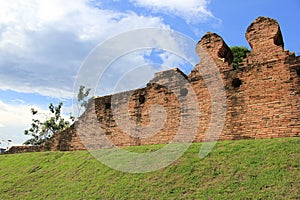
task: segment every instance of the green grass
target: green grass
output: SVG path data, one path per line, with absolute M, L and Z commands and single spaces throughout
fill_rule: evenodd
M 138 174 L 134 174 L 117 171 L 109 168 L 99 162 L 86 151 L 68 152 L 52 152 L 30 153 L 0 156 L 0 199 L 300 199 L 299 188 L 300 172 L 299 168 L 300 160 L 300 138 L 286 138 L 282 139 L 229 141 L 218 142 L 212 152 L 204 159 L 199 159 L 198 154 L 201 144 L 192 144 L 185 154 L 171 165 L 163 169 L 154 172 Z M 131 147 L 130 151 L 145 152 L 160 148 L 162 144 L 153 146 Z

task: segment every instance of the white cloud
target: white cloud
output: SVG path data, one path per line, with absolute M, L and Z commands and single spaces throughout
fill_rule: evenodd
M 183 64 L 184 64 L 184 60 L 178 56 L 172 53 L 168 52 L 164 52 L 160 54 L 160 59 L 161 57 L 164 66 L 169 66 L 167 67 L 173 68 L 177 67 Z
M 1 121 L 0 126 L 0 140 L 12 140 L 12 145 L 20 145 L 28 139 L 28 137 L 24 135 L 24 130 L 30 128 L 30 124 L 32 123 L 32 119 L 31 108 L 34 108 L 40 112 L 39 118 L 40 120 L 45 119 L 46 116 L 49 116 L 49 110 L 43 109 L 41 105 L 35 105 L 21 104 L 13 102 L 7 103 L 0 100 L 0 117 Z M 67 113 L 67 112 L 72 109 L 67 107 L 63 108 L 63 113 Z M 64 119 L 68 119 L 68 114 L 63 114 Z
M 14 145 L 15 144 L 21 144 L 28 138 L 23 133 L 24 130 L 28 128 L 31 123 L 31 114 L 30 110 L 32 106 L 18 104 L 20 105 L 12 104 L 8 104 L 0 100 L 0 116 L 1 122 L 3 126 L 0 130 L 0 139 L 3 140 L 7 141 L 8 140 L 12 140 Z
M 14 103 L 24 104 L 26 102 L 24 100 L 20 99 L 15 99 L 13 100 L 10 101 Z
M 71 98 L 74 80 L 78 69 L 90 50 L 99 43 L 110 37 L 129 30 L 148 27 L 167 27 L 163 23 L 161 18 L 140 16 L 133 12 L 128 12 L 124 13 L 93 7 L 90 5 L 88 0 L 17 0 L 13 1 L 7 0 L 0 0 L 0 6 L 1 10 L 0 15 L 0 81 L 0 89 L 6 90 L 10 89 L 19 92 L 33 92 L 48 96 L 64 98 Z
M 96 92 L 97 95 L 112 93 L 112 88 L 116 85 L 114 84 L 122 79 L 122 87 L 118 86 L 116 91 L 125 90 L 130 90 L 135 88 L 143 83 L 145 83 L 153 77 L 155 71 L 163 69 L 159 66 L 148 65 L 153 57 L 149 56 L 149 54 L 153 49 L 167 50 L 171 53 L 173 52 L 180 57 L 190 59 L 195 65 L 199 58 L 194 51 L 195 41 L 181 34 L 171 30 L 151 29 L 144 29 L 142 30 L 137 30 L 125 33 L 106 41 L 106 42 L 95 48 L 83 65 L 76 79 L 76 87 L 84 85 L 91 89 L 91 94 L 95 92 L 95 84 L 98 83 L 100 88 Z M 173 67 L 178 61 L 175 62 L 175 57 L 170 56 L 173 61 L 172 65 L 168 63 L 161 63 L 166 65 L 163 67 Z M 146 66 L 143 71 L 141 66 Z M 132 81 L 134 76 L 137 77 Z M 163 62 L 167 60 L 166 58 Z
M 211 18 L 215 18 L 211 12 L 210 10 L 209 12 L 208 6 L 210 2 L 210 0 L 131 0 L 136 6 L 141 7 L 145 7 L 150 9 L 154 12 L 158 12 L 163 13 L 176 15 L 180 17 L 185 19 L 188 23 L 194 23 L 206 21 L 206 20 Z
M 161 66 L 158 66 L 150 60 L 144 57 L 146 56 L 150 56 L 152 49 L 140 49 L 142 50 L 137 50 L 128 53 L 119 57 L 112 63 L 110 65 L 105 71 L 101 78 L 96 91 L 96 95 L 103 95 L 115 93 L 145 87 L 148 82 L 154 77 L 155 72 L 162 70 Z

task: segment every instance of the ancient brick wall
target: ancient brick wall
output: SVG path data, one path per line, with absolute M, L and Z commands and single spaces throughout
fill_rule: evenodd
M 157 144 L 159 140 L 162 143 L 167 143 L 174 139 L 182 141 L 183 140 L 180 135 L 174 138 L 180 125 L 180 117 L 184 112 L 180 113 L 178 98 L 182 98 L 182 91 L 179 85 L 184 86 L 184 84 L 177 83 L 181 81 L 188 83 L 187 77 L 178 69 L 174 69 L 166 71 L 160 72 L 148 83 L 146 88 L 116 94 L 92 99 L 85 113 L 81 116 L 77 130 L 84 144 L 88 144 L 90 148 L 99 148 L 117 146 L 127 146 L 147 144 Z M 168 83 L 172 83 L 170 86 Z
M 50 151 L 48 150 L 55 151 L 65 151 L 80 150 L 84 150 L 85 148 L 77 134 L 76 130 L 77 122 L 75 123 L 65 130 L 61 132 L 54 134 L 50 140 L 44 143 L 40 146 L 40 149 L 44 151 Z
M 13 146 L 9 148 L 6 152 L 8 154 L 22 153 L 31 152 L 39 152 L 43 150 L 40 146 Z
M 44 148 L 51 150 L 71 150 L 82 149 L 86 147 L 95 149 L 119 146 L 125 146 L 164 143 L 172 141 L 188 141 L 192 136 L 188 134 L 193 131 L 197 123 L 197 133 L 193 141 L 199 142 L 204 140 L 206 132 L 214 122 L 212 115 L 223 115 L 218 109 L 212 114 L 212 97 L 214 91 L 207 88 L 219 77 L 224 86 L 226 109 L 225 121 L 219 140 L 271 138 L 300 136 L 300 57 L 296 57 L 294 53 L 284 50 L 284 44 L 282 35 L 279 25 L 276 20 L 259 16 L 247 29 L 246 38 L 251 47 L 251 51 L 239 66 L 239 70 L 235 70 L 232 64 L 233 57 L 230 49 L 222 38 L 214 33 L 208 33 L 197 43 L 196 50 L 201 56 L 200 62 L 188 76 L 184 75 L 179 69 L 174 69 L 160 72 L 143 88 L 102 97 L 97 97 L 90 101 L 86 111 L 74 126 L 60 134 L 56 134 Z M 206 61 L 206 57 L 201 55 L 201 49 L 205 50 L 218 68 L 218 73 L 207 74 Z M 186 108 L 182 108 L 181 100 L 186 100 L 191 90 L 187 90 L 190 84 L 195 94 L 198 102 L 186 101 Z M 195 110 L 195 105 L 200 111 L 199 116 Z M 197 114 L 190 119 L 191 111 Z M 185 124 L 184 135 L 180 128 Z

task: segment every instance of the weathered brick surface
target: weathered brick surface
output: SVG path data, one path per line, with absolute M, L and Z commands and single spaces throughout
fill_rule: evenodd
M 33 152 L 39 152 L 43 150 L 40 146 L 13 146 L 9 148 L 8 151 L 5 152 L 8 154 L 20 153 Z
M 85 112 L 74 126 L 64 132 L 55 135 L 49 143 L 44 145 L 44 149 L 53 150 L 73 150 L 89 148 L 94 149 L 147 144 L 168 143 L 172 141 L 188 141 L 195 127 L 193 123 L 197 124 L 197 132 L 194 141 L 203 141 L 209 128 L 214 122 L 212 116 L 212 96 L 215 90 L 209 91 L 208 86 L 220 78 L 224 85 L 226 98 L 226 110 L 225 122 L 219 140 L 272 138 L 299 136 L 300 132 L 300 57 L 296 57 L 294 53 L 283 50 L 284 45 L 280 28 L 276 20 L 259 16 L 247 29 L 246 36 L 252 50 L 239 66 L 239 70 L 234 70 L 232 63 L 233 58 L 232 52 L 221 37 L 213 33 L 208 33 L 197 43 L 196 50 L 201 58 L 200 62 L 190 74 L 186 77 L 178 68 L 157 73 L 145 88 L 102 97 L 93 98 Z M 186 92 L 187 85 L 191 85 L 199 101 L 195 104 L 191 101 L 187 101 L 186 107 L 182 106 L 180 99 L 186 98 L 190 91 Z M 213 60 L 220 74 L 210 72 L 205 66 L 209 57 Z M 221 115 L 221 108 L 216 108 L 215 115 Z M 181 134 L 181 126 L 186 125 L 184 130 L 185 134 Z M 203 56 L 201 49 L 205 50 L 209 56 Z M 200 109 L 200 115 L 196 113 L 195 105 Z M 188 117 L 193 115 L 193 121 Z
M 48 141 L 41 145 L 40 149 L 44 151 L 50 151 L 48 150 L 55 151 L 65 151 L 80 150 L 84 150 L 85 148 L 82 143 L 82 142 L 78 136 L 76 130 L 77 122 L 76 122 L 69 128 L 61 132 L 57 133 L 53 135 L 50 141 Z

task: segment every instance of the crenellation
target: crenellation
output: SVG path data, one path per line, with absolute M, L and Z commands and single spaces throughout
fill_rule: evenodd
M 223 39 L 218 35 L 214 33 L 209 32 L 203 36 L 201 40 L 197 43 L 196 47 L 196 51 L 199 56 L 201 57 L 200 62 L 198 66 L 200 67 L 204 65 L 205 65 L 205 59 L 208 55 L 216 63 L 219 67 L 220 72 L 233 69 L 233 65 L 232 67 L 231 64 L 233 60 L 233 55 L 230 49 Z M 207 52 L 209 54 L 207 55 L 203 55 L 202 56 L 203 52 Z
M 284 44 L 282 35 L 280 27 L 277 21 L 273 19 L 266 17 L 258 17 L 248 28 L 246 34 L 246 38 L 249 44 L 252 49 L 250 55 L 252 61 L 256 63 L 260 63 L 264 62 L 269 59 L 280 58 L 284 58 L 283 52 Z

